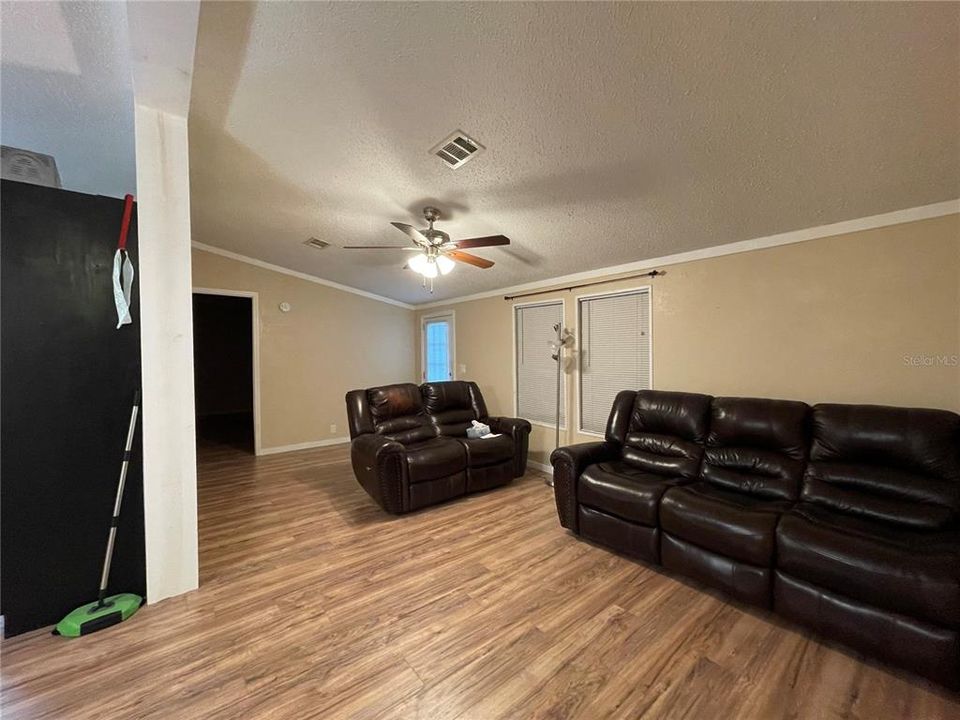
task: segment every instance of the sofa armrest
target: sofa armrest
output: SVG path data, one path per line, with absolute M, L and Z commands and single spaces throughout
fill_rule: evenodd
M 356 478 L 367 493 L 387 512 L 398 514 L 405 511 L 406 486 L 406 477 L 405 448 L 401 443 L 386 437 L 372 433 L 367 433 L 356 436 L 351 443 L 351 461 Z
M 494 416 L 488 417 L 483 421 L 491 427 L 491 432 L 510 435 L 514 442 L 514 477 L 518 478 L 524 475 L 526 469 L 529 439 L 531 425 L 526 419 Z
M 591 442 L 556 448 L 549 457 L 553 468 L 554 490 L 557 509 L 561 525 L 578 533 L 576 487 L 578 478 L 589 465 L 617 459 L 621 456 L 621 447 L 618 443 L 604 442 Z

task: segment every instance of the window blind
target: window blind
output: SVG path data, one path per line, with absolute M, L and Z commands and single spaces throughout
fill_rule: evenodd
M 551 425 L 555 425 L 557 372 L 549 342 L 556 339 L 555 324 L 562 322 L 562 302 L 552 302 L 540 304 L 515 307 L 515 331 L 516 403 L 518 416 L 528 420 Z M 561 389 L 560 423 L 565 424 L 564 393 Z
M 613 295 L 581 299 L 578 304 L 579 319 L 580 375 L 580 429 L 588 432 L 603 433 L 616 394 L 623 389 L 637 390 L 651 388 L 650 296 L 646 289 Z

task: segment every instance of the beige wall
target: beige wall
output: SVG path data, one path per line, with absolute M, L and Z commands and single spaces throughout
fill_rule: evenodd
M 417 335 L 413 311 L 206 252 L 193 249 L 193 287 L 248 291 L 259 293 L 261 446 L 265 449 L 348 437 L 344 398 L 346 390 L 388 383 L 413 381 L 417 375 L 414 364 Z M 280 302 L 288 302 L 293 307 L 287 314 L 279 311 Z
M 668 274 L 654 280 L 615 280 L 586 289 L 549 293 L 525 300 L 564 298 L 566 325 L 574 329 L 577 295 L 651 284 L 653 312 L 654 387 L 717 394 L 939 407 L 960 411 L 960 366 L 938 363 L 937 356 L 960 356 L 960 216 L 955 215 L 762 250 L 662 267 Z M 500 296 L 415 312 L 199 250 L 193 250 L 193 286 L 258 292 L 260 301 L 261 443 L 264 449 L 340 438 L 347 435 L 343 395 L 348 389 L 417 379 L 420 365 L 419 317 L 452 309 L 456 310 L 456 361 L 467 368 L 457 376 L 479 382 L 492 414 L 513 414 L 512 306 Z M 530 460 L 545 463 L 553 442 L 553 429 L 535 425 Z M 568 406 L 575 410 L 575 355 L 566 372 Z M 569 427 L 562 435 L 562 442 L 589 440 Z M 289 301 L 293 311 L 281 314 L 278 304 Z
M 960 216 L 955 215 L 664 267 L 665 277 L 614 282 L 583 289 L 550 293 L 514 302 L 563 297 L 567 327 L 574 329 L 576 296 L 647 284 L 652 285 L 654 377 L 655 388 L 702 392 L 710 394 L 788 398 L 811 402 L 829 401 L 936 407 L 960 411 L 960 368 L 955 361 L 939 365 L 936 356 L 960 356 Z M 512 304 L 500 296 L 450 305 L 456 312 L 456 361 L 467 369 L 457 377 L 478 381 L 493 415 L 513 413 Z M 531 442 L 531 461 L 546 462 L 553 443 L 553 430 L 536 425 Z M 575 376 L 572 365 L 567 368 L 567 407 L 575 408 Z M 592 440 L 567 429 L 560 442 Z M 418 312 L 418 317 L 449 308 L 433 308 Z

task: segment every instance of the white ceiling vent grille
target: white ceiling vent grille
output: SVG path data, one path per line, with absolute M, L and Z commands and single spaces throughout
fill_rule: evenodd
M 438 157 L 448 166 L 455 169 L 460 167 L 473 158 L 483 152 L 485 148 L 475 140 L 458 130 L 434 147 L 430 152 Z
M 330 243 L 326 242 L 315 237 L 311 237 L 303 243 L 305 245 L 315 249 L 322 250 L 329 247 Z

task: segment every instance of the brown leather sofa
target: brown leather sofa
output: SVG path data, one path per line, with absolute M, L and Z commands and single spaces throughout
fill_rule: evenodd
M 489 416 L 480 390 L 474 382 L 452 381 L 418 385 L 400 384 L 351 391 L 345 396 L 351 441 L 351 460 L 356 478 L 367 493 L 387 512 L 398 514 L 411 511 L 470 493 L 504 485 L 525 473 L 530 423 L 521 419 Z M 469 440 L 465 434 L 473 419 L 485 423 L 501 437 Z
M 791 508 L 798 498 L 807 445 L 807 405 L 800 402 L 761 399 L 715 398 L 711 404 L 708 432 L 697 481 L 666 494 L 660 507 L 660 522 L 663 535 L 661 554 L 664 567 L 705 581 L 739 599 L 766 607 L 770 606 L 775 529 L 781 514 Z
M 551 455 L 560 524 L 585 538 L 693 578 L 745 602 L 767 608 L 833 639 L 954 688 L 960 687 L 960 416 L 947 411 L 869 406 L 824 404 L 811 407 L 797 402 L 629 390 L 617 395 L 603 441 L 560 448 Z
M 576 493 L 572 488 L 555 491 L 562 524 L 587 538 L 612 547 L 623 553 L 653 562 L 660 562 L 659 503 L 667 489 L 696 478 L 702 455 L 702 443 L 705 437 L 710 400 L 709 396 L 666 392 L 637 396 L 636 392 L 625 391 L 618 394 L 609 419 L 605 442 L 558 449 L 553 455 L 555 486 L 578 479 Z

